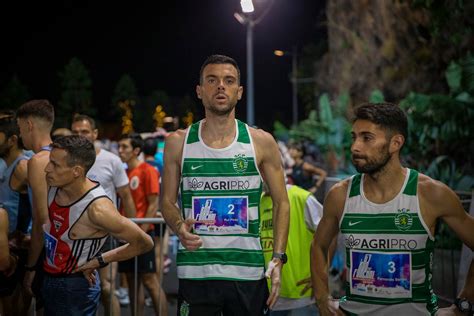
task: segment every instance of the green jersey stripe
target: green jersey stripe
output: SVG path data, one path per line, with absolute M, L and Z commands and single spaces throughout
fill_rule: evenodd
M 359 173 L 352 178 L 352 182 L 350 192 L 349 197 L 352 197 L 360 195 L 360 186 L 361 176 Z
M 227 251 L 223 252 L 219 251 L 211 251 L 191 252 L 187 251 L 179 250 L 177 256 L 179 257 L 178 261 L 183 265 L 188 264 L 200 264 L 204 263 L 211 264 L 233 265 L 242 264 L 240 265 L 258 266 L 263 265 L 263 258 L 261 253 L 250 252 L 240 251 Z

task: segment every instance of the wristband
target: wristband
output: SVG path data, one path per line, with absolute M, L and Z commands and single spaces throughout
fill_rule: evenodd
M 100 254 L 95 257 L 98 260 L 99 264 L 99 268 L 102 268 L 108 265 L 109 263 L 104 261 L 103 256 L 102 258 L 102 254 Z

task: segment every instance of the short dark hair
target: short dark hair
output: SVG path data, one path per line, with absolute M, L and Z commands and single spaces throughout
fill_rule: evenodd
M 199 81 L 201 85 L 203 81 L 203 72 L 205 67 L 210 64 L 230 64 L 236 68 L 238 77 L 237 79 L 239 84 L 240 82 L 240 70 L 238 65 L 236 61 L 232 58 L 224 55 L 215 54 L 210 56 L 204 61 L 204 62 L 201 67 L 200 72 Z
M 143 151 L 143 153 L 148 156 L 153 156 L 155 155 L 157 151 L 158 141 L 155 137 L 149 137 L 144 140 Z
M 44 120 L 52 126 L 54 122 L 54 108 L 52 104 L 47 100 L 32 100 L 27 102 L 20 106 L 17 112 L 17 117 L 23 119 L 30 117 L 38 118 Z
M 289 144 L 288 149 L 296 149 L 296 150 L 301 152 L 304 157 L 306 154 L 305 146 L 300 142 L 294 142 Z
M 120 140 L 125 139 L 130 139 L 130 142 L 133 149 L 138 148 L 140 149 L 140 153 L 141 152 L 144 146 L 144 144 L 143 139 L 139 133 L 132 133 L 128 134 L 123 134 L 120 138 Z
M 82 136 L 78 135 L 71 135 L 67 136 L 61 136 L 56 139 L 51 145 L 51 149 L 64 149 L 67 153 L 67 162 L 68 166 L 73 167 L 77 165 L 84 167 L 86 175 L 95 162 L 96 158 L 96 154 L 94 146 L 88 139 Z
M 83 114 L 76 114 L 73 116 L 72 123 L 83 121 L 88 121 L 93 131 L 94 130 L 96 129 L 96 123 L 94 119 L 87 115 Z
M 7 139 L 14 135 L 19 136 L 19 129 L 18 125 L 16 121 L 15 112 L 12 110 L 4 110 L 0 111 L 0 132 L 4 133 Z
M 402 134 L 406 140 L 408 136 L 408 120 L 405 113 L 398 105 L 387 102 L 382 103 L 365 103 L 356 108 L 354 112 L 355 116 L 353 122 L 357 120 L 367 120 L 375 124 L 376 124 L 392 133 L 397 133 Z

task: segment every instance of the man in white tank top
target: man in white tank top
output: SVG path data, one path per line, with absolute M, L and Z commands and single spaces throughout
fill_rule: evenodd
M 164 174 L 162 184 L 162 213 L 168 225 L 178 236 L 181 243 L 177 258 L 179 282 L 178 309 L 181 315 L 208 315 L 212 314 L 235 315 L 263 315 L 275 304 L 279 293 L 281 268 L 286 259 L 285 252 L 288 232 L 289 204 L 285 187 L 282 165 L 277 144 L 270 134 L 262 130 L 252 128 L 235 119 L 235 107 L 243 92 L 243 88 L 240 84 L 240 72 L 234 59 L 221 55 L 211 55 L 201 67 L 200 81 L 196 88 L 198 98 L 202 100 L 205 110 L 205 119 L 184 130 L 179 130 L 167 136 L 164 157 Z M 268 184 L 274 204 L 274 258 L 269 264 L 265 275 L 272 280 L 272 289 L 267 301 L 268 290 L 264 276 L 264 264 L 258 231 L 259 218 L 258 207 L 261 189 L 262 176 Z M 182 211 L 177 207 L 178 193 L 181 184 Z
M 135 217 L 135 208 L 129 187 L 129 181 L 122 163 L 118 156 L 106 150 L 96 146 L 96 161 L 86 175 L 90 179 L 99 182 L 116 207 L 118 207 L 117 202 L 117 194 L 125 211 L 125 216 L 131 218 Z M 115 285 L 115 281 L 117 277 L 118 266 L 115 262 L 104 268 L 98 270 L 101 280 L 101 298 L 105 311 L 105 315 L 118 315 L 120 312 L 120 307 L 118 299 L 114 293 Z M 85 137 L 94 144 L 98 137 L 98 130 L 94 119 L 86 115 L 80 114 L 75 114 L 72 120 L 71 129 L 73 134 L 80 135 Z M 116 247 L 114 240 L 110 237 L 104 245 L 103 251 L 107 251 Z
M 45 304 L 45 315 L 95 315 L 100 297 L 100 281 L 96 270 L 113 262 L 126 260 L 143 253 L 153 248 L 153 240 L 130 220 L 120 215 L 113 203 L 98 182 L 92 181 L 85 176 L 96 159 L 94 145 L 84 137 L 76 135 L 60 137 L 53 142 L 49 162 L 45 169 L 48 186 L 48 222 L 44 225 L 45 245 L 45 258 L 43 265 L 46 273 L 42 288 Z M 101 249 L 105 240 L 109 234 L 127 243 L 122 246 L 102 253 Z
M 311 253 L 313 289 L 321 315 L 433 315 L 438 312 L 437 299 L 431 287 L 435 225 L 438 219 L 444 220 L 466 245 L 474 250 L 474 219 L 465 212 L 456 194 L 446 185 L 427 176 L 402 166 L 399 155 L 407 136 L 407 116 L 397 105 L 388 103 L 372 104 L 368 103 L 356 108 L 352 131 L 352 162 L 360 174 L 340 182 L 331 188 L 324 203 L 324 214 L 316 232 Z M 330 298 L 328 286 L 328 247 L 340 230 L 345 239 L 347 276 L 346 296 L 339 302 Z M 474 273 L 470 273 L 464 290 L 458 296 L 474 303 Z M 455 313 L 455 308 L 441 310 L 446 313 Z

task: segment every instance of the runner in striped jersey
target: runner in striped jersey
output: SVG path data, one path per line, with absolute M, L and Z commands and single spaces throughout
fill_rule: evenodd
M 278 297 L 280 281 L 280 273 L 284 259 L 288 232 L 289 206 L 278 147 L 271 135 L 261 130 L 252 128 L 235 119 L 235 107 L 244 90 L 240 84 L 240 73 L 235 60 L 226 56 L 213 55 L 206 60 L 201 68 L 200 82 L 196 89 L 198 97 L 202 100 L 205 110 L 206 118 L 184 130 L 173 133 L 166 138 L 162 201 L 162 211 L 167 224 L 179 237 L 181 242 L 177 258 L 179 283 L 178 308 L 180 315 L 263 315 L 268 310 L 266 304 L 271 308 Z M 268 290 L 264 276 L 264 262 L 259 235 L 259 203 L 263 177 L 268 184 L 274 204 L 274 256 L 265 274 L 272 279 L 272 292 L 267 300 Z M 181 196 L 181 212 L 176 205 L 179 189 Z
M 401 166 L 399 154 L 407 136 L 407 116 L 397 105 L 387 103 L 362 105 L 356 109 L 352 132 L 352 160 L 359 174 L 340 182 L 331 189 L 324 204 L 324 214 L 314 238 L 312 253 L 312 275 L 316 299 L 322 315 L 433 315 L 438 311 L 437 298 L 431 287 L 435 225 L 438 219 L 444 220 L 470 248 L 474 249 L 474 219 L 465 212 L 456 194 L 445 185 L 411 169 Z M 328 293 L 327 248 L 339 230 L 345 238 L 347 275 L 346 294 L 339 302 L 332 300 Z M 474 294 L 474 279 L 466 282 L 467 286 L 461 296 Z M 474 297 L 468 297 L 473 302 Z

